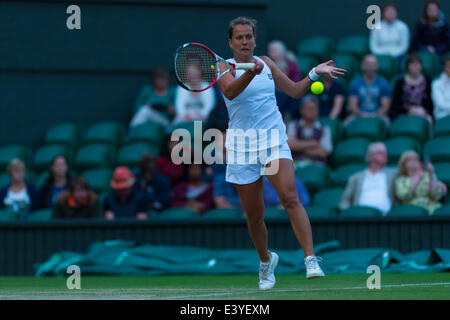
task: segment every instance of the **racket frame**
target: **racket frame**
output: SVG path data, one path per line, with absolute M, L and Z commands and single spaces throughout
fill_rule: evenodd
M 201 43 L 195 42 L 188 42 L 179 47 L 176 52 L 175 57 L 175 65 L 176 67 L 176 62 L 179 52 L 184 48 L 188 46 L 193 45 L 199 46 L 206 50 L 216 61 L 215 69 L 216 71 L 216 75 L 214 79 L 206 88 L 200 89 L 191 89 L 186 86 L 178 77 L 177 72 L 175 72 L 177 82 L 185 89 L 190 91 L 197 92 L 201 92 L 206 90 L 210 88 L 224 75 L 232 70 L 246 70 L 251 69 L 254 65 L 254 63 L 232 63 L 227 61 L 215 53 L 209 48 Z M 230 68 L 221 73 L 220 74 L 219 62 L 223 62 L 232 67 Z

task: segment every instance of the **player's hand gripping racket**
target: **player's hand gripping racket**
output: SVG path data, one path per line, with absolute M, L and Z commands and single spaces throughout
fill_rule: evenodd
M 182 87 L 190 91 L 199 92 L 203 91 L 213 86 L 219 78 L 220 78 L 229 71 L 239 69 L 251 69 L 254 65 L 254 63 L 237 63 L 235 64 L 228 62 L 216 54 L 210 49 L 204 45 L 199 43 L 190 42 L 183 45 L 177 49 L 175 56 L 175 72 L 177 80 Z M 232 67 L 220 73 L 219 62 L 223 62 Z

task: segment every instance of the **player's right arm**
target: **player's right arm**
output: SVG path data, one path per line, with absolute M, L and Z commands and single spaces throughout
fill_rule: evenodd
M 253 78 L 263 70 L 263 66 L 261 62 L 255 61 L 255 66 L 249 69 L 242 74 L 239 78 L 235 79 L 235 71 L 233 70 L 222 76 L 217 82 L 220 89 L 224 95 L 228 100 L 232 100 L 236 97 L 246 88 Z M 222 61 L 219 63 L 220 73 L 221 73 L 232 67 Z

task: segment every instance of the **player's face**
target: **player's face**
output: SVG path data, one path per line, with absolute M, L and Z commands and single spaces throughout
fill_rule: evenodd
M 256 46 L 256 40 L 254 36 L 252 27 L 250 25 L 242 24 L 236 24 L 233 29 L 233 34 L 231 39 L 229 39 L 229 47 L 233 50 L 234 54 L 240 57 L 252 57 L 254 49 Z

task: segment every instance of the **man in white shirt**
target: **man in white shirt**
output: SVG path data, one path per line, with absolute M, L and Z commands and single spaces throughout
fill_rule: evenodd
M 408 26 L 402 21 L 397 19 L 397 7 L 393 4 L 388 4 L 383 9 L 383 19 L 380 24 L 380 28 L 371 30 L 370 37 L 370 48 L 372 53 L 378 55 L 389 55 L 398 58 L 406 54 L 409 47 L 410 37 L 410 32 Z
M 394 181 L 397 170 L 393 169 L 385 168 L 387 161 L 387 153 L 385 145 L 380 142 L 376 142 L 369 145 L 366 156 L 369 167 L 365 170 L 354 174 L 350 177 L 338 207 L 343 210 L 356 205 L 373 207 L 379 209 L 385 216 L 394 203 Z
M 436 120 L 445 116 L 450 115 L 450 55 L 445 58 L 444 63 L 444 71 L 439 78 L 434 80 L 432 83 L 432 98 L 434 106 L 434 116 Z

